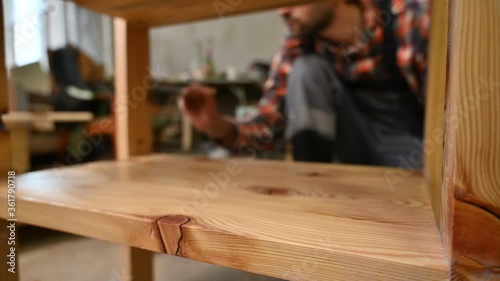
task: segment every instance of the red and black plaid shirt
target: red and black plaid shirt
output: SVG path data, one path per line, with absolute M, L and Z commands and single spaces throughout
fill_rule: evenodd
M 252 153 L 273 148 L 277 142 L 283 138 L 286 122 L 283 115 L 284 99 L 286 93 L 287 78 L 291 70 L 294 59 L 301 55 L 304 50 L 304 40 L 293 38 L 287 38 L 272 62 L 270 75 L 264 86 L 264 94 L 260 101 L 257 114 L 249 117 L 243 122 L 235 122 L 230 136 L 225 138 L 221 143 L 234 151 L 241 153 Z M 430 20 L 430 0 L 392 0 L 391 7 L 391 14 L 395 16 L 393 20 L 394 36 L 397 51 L 396 62 L 400 71 L 410 88 L 419 98 L 423 103 L 425 99 L 424 84 L 427 66 L 427 44 L 429 36 Z M 364 13 L 365 29 L 360 32 L 355 44 L 348 46 L 334 46 L 318 40 L 314 44 L 317 52 L 322 54 L 327 48 L 335 58 L 334 66 L 338 75 L 342 80 L 355 81 L 362 79 L 377 80 L 388 78 L 383 65 L 384 24 L 390 14 L 380 9 L 375 5 L 373 0 L 361 0 L 361 7 Z

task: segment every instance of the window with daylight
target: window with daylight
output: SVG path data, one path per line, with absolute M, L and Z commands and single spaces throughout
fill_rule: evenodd
M 7 4 L 12 16 L 10 24 L 6 27 L 11 29 L 9 33 L 11 34 L 13 47 L 11 50 L 13 51 L 13 64 L 16 66 L 22 66 L 40 61 L 43 57 L 44 44 L 45 38 L 44 37 L 45 32 L 44 28 L 45 24 L 44 12 L 46 5 L 46 1 L 40 0 L 10 0 L 11 3 Z

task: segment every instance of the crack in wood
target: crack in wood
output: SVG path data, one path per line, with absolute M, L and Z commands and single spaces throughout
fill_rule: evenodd
M 177 250 L 175 254 L 176 256 L 180 256 L 179 255 L 181 248 L 181 243 L 184 236 L 182 235 L 184 235 L 182 230 L 183 226 L 190 222 L 191 220 L 188 216 L 187 218 L 188 220 L 184 223 L 179 225 L 180 237 L 178 242 L 178 246 Z
M 464 203 L 480 209 L 488 214 L 492 215 L 492 216 L 498 220 L 500 220 L 500 215 L 495 213 L 495 212 L 491 210 L 484 206 L 480 205 L 479 204 L 474 202 L 471 200 L 455 199 L 457 200 Z

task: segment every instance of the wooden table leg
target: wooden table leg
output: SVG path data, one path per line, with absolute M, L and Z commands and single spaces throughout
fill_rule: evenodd
M 150 59 L 149 52 L 149 28 L 136 24 L 129 23 L 120 18 L 115 18 L 114 22 L 115 44 L 115 67 L 116 71 L 115 76 L 115 89 L 114 111 L 115 136 L 116 142 L 115 147 L 118 160 L 126 160 L 131 156 L 151 154 L 153 147 L 153 131 L 149 100 L 148 96 L 151 89 Z
M 131 247 L 127 246 L 122 246 L 122 270 L 121 281 L 153 281 L 153 272 L 154 274 L 153 265 L 153 259 L 154 253 L 149 251 Z
M 189 152 L 192 150 L 193 142 L 193 130 L 192 125 L 188 117 L 184 115 L 183 114 L 181 118 L 182 126 L 182 150 L 185 152 Z
M 143 26 L 131 24 L 120 18 L 114 18 L 116 76 L 115 81 L 116 90 L 114 104 L 115 145 L 116 157 L 119 161 L 126 160 L 132 155 L 140 155 L 152 153 L 153 133 L 148 97 L 148 93 L 151 88 L 149 68 L 149 29 Z M 153 253 L 148 251 L 122 245 L 122 272 L 121 281 L 153 281 Z

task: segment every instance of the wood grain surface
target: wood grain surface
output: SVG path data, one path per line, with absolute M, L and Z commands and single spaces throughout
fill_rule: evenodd
M 444 118 L 447 77 L 448 32 L 449 8 L 448 0 L 439 0 L 437 1 L 432 1 L 431 16 L 432 29 L 431 30 L 429 46 L 429 60 L 426 102 L 425 134 L 424 143 L 425 164 L 424 169 L 424 174 L 431 196 L 431 200 L 435 214 L 437 226 L 441 225 L 441 219 L 443 191 L 442 187 L 443 177 L 443 159 L 444 127 Z
M 9 108 L 9 101 L 8 94 L 7 77 L 5 59 L 4 27 L 3 10 L 3 5 L 0 9 L 0 114 L 3 114 L 7 112 Z M 0 155 L 2 155 L 2 161 L 0 161 L 0 170 L 1 176 L 5 176 L 7 172 L 13 168 L 12 162 L 11 143 L 11 138 L 9 133 L 4 129 L 0 128 Z
M 200 20 L 205 19 L 216 18 L 271 9 L 284 6 L 289 6 L 313 2 L 310 0 L 255 0 L 251 1 L 239 0 L 125 0 L 102 1 L 98 0 L 75 0 L 77 4 L 92 10 L 124 19 L 130 23 L 135 24 L 140 24 L 149 27 Z
M 11 112 L 7 114 L 4 114 L 0 116 L 4 123 L 8 125 L 12 124 L 13 125 L 21 123 L 22 124 L 48 121 L 49 122 L 67 123 L 80 122 L 87 122 L 92 121 L 94 117 L 91 112 L 40 112 L 36 113 L 32 112 Z
M 449 53 L 450 61 L 446 111 L 446 131 L 444 187 L 446 196 L 443 200 L 443 228 L 447 253 L 451 258 L 454 280 L 500 280 L 500 110 L 500 33 L 498 29 L 500 25 L 500 1 L 494 0 L 467 1 L 463 0 L 455 0 L 451 2 L 450 36 Z
M 387 174 L 406 173 L 401 170 L 348 166 L 290 163 L 242 159 L 220 160 L 175 156 L 154 155 L 132 158 L 127 161 L 94 163 L 75 167 L 29 173 L 18 178 L 18 217 L 22 222 L 110 241 L 148 250 L 155 251 L 290 280 L 409 280 L 444 280 L 447 274 L 447 265 L 427 190 L 422 175 L 406 175 L 405 181 L 392 185 L 388 184 Z M 3 185 L 0 189 L 0 198 L 6 194 Z M 4 210 L 0 210 L 0 216 L 5 217 Z
M 24 126 L 20 126 L 13 128 L 7 128 L 7 124 L 3 124 L 5 120 L 0 120 L 0 153 L 1 157 L 0 166 L 0 177 L 5 176 L 8 171 L 14 170 L 20 173 L 27 172 L 30 168 L 29 139 L 30 136 L 31 128 Z M 9 82 L 7 75 L 7 70 L 5 62 L 5 41 L 4 32 L 3 9 L 3 5 L 0 9 L 0 116 L 8 113 L 12 114 L 12 110 L 16 110 L 16 90 L 13 82 Z
M 126 245 L 122 245 L 120 249 L 121 251 L 122 264 L 122 268 L 121 279 L 118 281 L 133 281 L 137 280 L 144 281 L 155 281 L 154 276 L 154 255 L 149 251 L 132 247 Z
M 153 144 L 153 132 L 151 112 L 149 101 L 149 93 L 151 87 L 149 38 L 149 31 L 146 27 L 131 23 L 119 18 L 114 18 L 114 32 L 115 64 L 116 74 L 115 79 L 116 91 L 113 108 L 113 118 L 114 130 L 112 138 L 115 143 L 115 155 L 118 161 L 127 160 L 130 156 L 148 154 L 152 152 Z M 153 254 L 142 249 L 134 248 L 138 245 L 126 244 L 122 248 L 122 275 L 125 276 L 123 281 L 131 281 L 136 276 L 140 276 L 142 281 L 153 281 Z M 155 222 L 150 222 L 146 228 L 150 232 L 150 239 L 146 240 L 147 246 L 164 249 L 162 242 L 157 240 L 159 233 Z M 131 234 L 135 235 L 132 230 Z
M 114 22 L 115 65 L 116 73 L 115 79 L 116 91 L 113 111 L 116 136 L 114 136 L 117 160 L 126 159 L 131 155 L 140 155 L 152 153 L 153 143 L 153 132 L 151 112 L 148 96 L 151 89 L 151 83 L 149 47 L 149 32 L 146 28 L 128 23 L 122 19 L 115 19 Z

